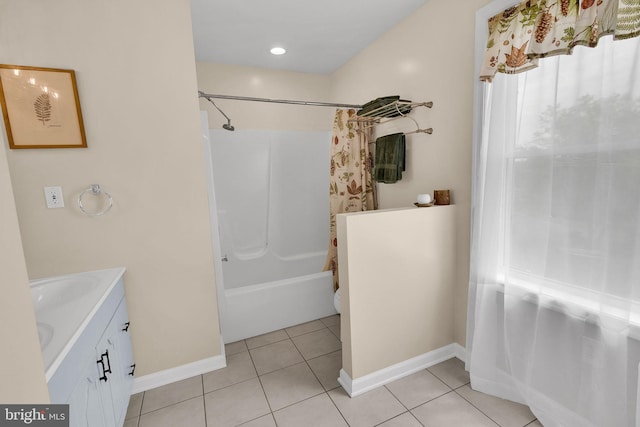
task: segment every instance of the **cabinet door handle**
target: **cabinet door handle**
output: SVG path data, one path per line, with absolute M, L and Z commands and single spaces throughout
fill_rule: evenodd
M 105 350 L 105 352 L 101 357 L 102 360 L 102 357 L 106 356 L 107 366 L 108 367 L 104 370 L 105 374 L 108 373 L 112 373 L 112 371 L 110 365 L 110 361 L 109 354 L 108 350 Z
M 111 374 L 111 359 L 109 359 L 109 350 L 105 350 L 103 356 L 107 356 L 107 369 L 104 370 L 105 374 L 107 373 Z
M 125 324 L 124 322 L 124 329 L 123 327 L 122 331 L 127 332 L 129 328 L 130 324 L 130 323 L 128 320 Z
M 96 363 L 102 366 L 102 374 L 99 378 L 100 381 L 104 381 L 107 382 L 108 380 L 108 378 L 107 378 L 104 366 L 104 362 L 103 362 L 102 358 L 96 362 Z
M 100 381 L 105 381 L 105 383 L 108 379 L 106 374 L 108 373 L 112 373 L 110 365 L 110 361 L 109 357 L 108 350 L 105 350 L 105 353 L 101 354 L 100 358 L 97 362 L 97 364 L 100 364 L 102 368 L 102 376 L 98 377 Z M 105 356 L 106 358 L 106 366 L 105 363 Z
M 134 376 L 136 366 L 135 362 L 134 364 L 130 365 L 131 370 L 128 374 L 128 375 L 133 376 Z

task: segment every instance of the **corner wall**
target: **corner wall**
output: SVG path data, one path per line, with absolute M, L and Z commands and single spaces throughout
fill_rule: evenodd
M 13 194 L 6 158 L 6 142 L 4 133 L 0 133 L 0 205 L 0 263 L 2 298 L 0 298 L 0 312 L 2 316 L 0 323 L 0 340 L 3 346 L 2 356 L 0 360 L 0 401 L 4 404 L 49 403 L 49 398 L 43 361 L 28 283 L 27 271 L 24 258 Z
M 124 1 L 76 0 L 14 2 L 10 0 L 0 0 L 0 63 L 75 69 L 88 145 L 87 149 L 53 149 L 7 150 L 29 279 L 117 266 L 126 266 L 125 285 L 132 328 L 133 347 L 139 375 L 146 375 L 216 356 L 221 354 L 202 141 L 199 114 L 189 0 L 159 0 Z M 102 217 L 86 217 L 76 208 L 79 192 L 96 182 L 114 197 L 114 208 Z M 63 188 L 65 209 L 46 209 L 43 196 L 43 186 L 58 186 Z M 19 328 L 31 333 L 32 325 L 24 325 Z M 2 323 L 9 321 L 2 310 Z

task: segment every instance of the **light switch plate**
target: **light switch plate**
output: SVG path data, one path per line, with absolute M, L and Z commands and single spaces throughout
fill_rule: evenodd
M 48 208 L 64 208 L 64 202 L 63 197 L 62 190 L 60 186 L 54 187 L 44 187 L 45 198 Z

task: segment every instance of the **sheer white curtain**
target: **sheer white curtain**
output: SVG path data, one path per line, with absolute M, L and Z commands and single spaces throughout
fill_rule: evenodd
M 576 47 L 572 55 L 540 59 L 539 68 L 517 75 L 497 74 L 492 84 L 485 84 L 483 135 L 477 154 L 473 218 L 468 343 L 472 388 L 529 405 L 544 426 L 617 426 L 638 425 L 638 364 L 640 360 L 640 38 L 617 41 L 605 36 L 595 48 Z

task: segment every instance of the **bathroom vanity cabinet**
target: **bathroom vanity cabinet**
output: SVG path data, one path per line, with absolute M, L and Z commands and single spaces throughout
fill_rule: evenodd
M 116 312 L 103 333 L 102 337 L 94 348 L 95 352 L 86 362 L 76 384 L 69 397 L 71 426 L 122 426 L 128 405 L 135 367 L 132 357 L 125 300 L 123 298 Z
M 104 427 L 123 426 L 135 372 L 130 335 L 130 324 L 128 318 L 122 273 L 114 278 L 109 278 L 115 282 L 105 288 L 103 294 L 98 296 L 94 306 L 59 356 L 47 372 L 51 403 L 69 403 L 70 427 Z

